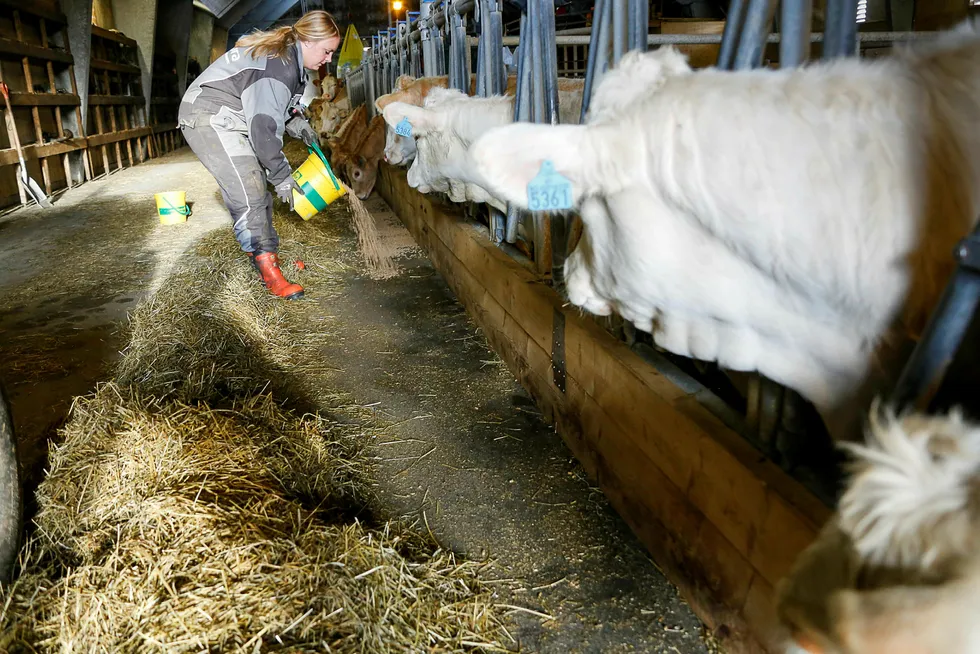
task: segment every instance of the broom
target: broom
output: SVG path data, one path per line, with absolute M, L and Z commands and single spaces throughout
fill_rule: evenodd
M 0 92 L 3 96 L 6 108 L 6 119 L 8 131 L 15 147 L 19 158 L 20 181 L 27 192 L 38 205 L 49 209 L 52 205 L 36 181 L 29 177 L 14 119 L 9 96 L 9 88 L 4 82 L 0 82 Z

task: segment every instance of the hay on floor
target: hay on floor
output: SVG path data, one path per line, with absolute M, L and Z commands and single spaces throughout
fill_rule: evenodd
M 288 408 L 303 403 L 302 374 L 324 335 L 321 324 L 302 332 L 289 304 L 270 298 L 242 257 L 224 256 L 227 235 L 214 235 L 191 257 L 157 293 L 133 311 L 130 339 L 114 379 L 87 397 L 77 399 L 59 445 L 52 447 L 48 476 L 39 488 L 36 530 L 22 553 L 20 577 L 2 596 L 0 651 L 144 652 L 267 651 L 395 652 L 501 650 L 504 632 L 493 609 L 493 591 L 481 582 L 483 565 L 462 561 L 402 525 L 373 520 L 369 507 L 369 470 L 361 449 L 366 434 L 357 420 L 340 420 Z

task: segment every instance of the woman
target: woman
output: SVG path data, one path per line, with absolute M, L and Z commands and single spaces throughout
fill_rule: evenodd
M 298 107 L 308 79 L 305 69 L 315 70 L 330 61 L 341 40 L 339 29 L 332 16 L 324 11 L 310 11 L 294 24 L 269 31 L 252 33 L 239 39 L 235 47 L 213 62 L 187 89 L 179 108 L 179 125 L 187 142 L 218 183 L 225 203 L 233 219 L 236 238 L 259 272 L 268 289 L 277 296 L 295 300 L 303 296 L 303 287 L 285 280 L 278 262 L 278 237 L 272 222 L 272 198 L 266 183 L 271 182 L 278 196 L 293 208 L 292 190 L 302 191 L 291 175 L 291 168 L 282 152 L 283 131 L 311 145 L 316 136 Z

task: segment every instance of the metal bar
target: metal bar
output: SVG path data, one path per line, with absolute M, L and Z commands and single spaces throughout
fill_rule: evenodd
M 626 52 L 627 40 L 627 31 L 626 0 L 612 0 L 613 45 L 613 57 L 612 55 L 613 66 L 615 66 Z
M 531 64 L 530 53 L 531 31 L 530 22 L 526 14 L 522 13 L 520 20 L 520 42 L 518 46 L 518 62 L 516 95 L 514 106 L 514 122 L 529 121 L 531 114 L 530 92 L 531 84 Z M 505 242 L 510 243 L 516 243 L 518 239 L 518 227 L 523 212 L 515 206 L 508 204 L 505 229 Z
M 485 20 L 486 10 L 486 0 L 480 0 L 479 31 L 479 36 L 477 50 L 476 96 L 480 97 L 487 97 L 489 94 L 487 80 L 488 75 L 487 71 L 489 67 L 487 47 L 487 25 Z
M 501 5 L 500 0 L 492 0 L 492 6 L 487 16 L 489 25 L 490 69 L 492 85 L 490 90 L 492 95 L 500 95 L 504 93 L 506 86 L 506 72 L 503 61 L 503 47 L 502 43 L 503 31 Z
M 980 304 L 980 224 L 960 243 L 956 250 L 956 257 L 959 264 L 930 319 L 922 336 L 906 364 L 890 397 L 890 402 L 901 411 L 909 407 L 923 411 L 933 398 L 957 352 Z
M 649 27 L 649 5 L 647 0 L 629 0 L 629 50 L 646 50 L 647 48 L 645 41 L 648 35 Z
M 541 10 L 539 14 L 538 33 L 541 38 L 542 56 L 540 60 L 543 71 L 543 87 L 545 112 L 544 117 L 544 123 L 559 124 L 559 111 L 557 81 L 557 52 L 555 42 L 555 9 L 554 0 L 538 0 L 541 4 Z
M 719 41 L 721 44 L 716 67 L 725 70 L 731 70 L 733 66 L 745 20 L 748 0 L 731 0 L 728 11 L 722 37 Z
M 824 25 L 825 39 L 823 44 L 822 59 L 829 59 L 837 56 L 840 38 L 838 23 L 836 19 L 841 10 L 842 4 L 841 0 L 826 0 L 824 16 Z
M 748 0 L 748 8 L 733 65 L 733 70 L 742 70 L 761 67 L 765 44 L 769 33 L 775 8 L 775 0 Z
M 544 68 L 540 65 L 532 65 L 532 83 L 530 97 L 532 110 L 530 118 L 531 122 L 540 123 L 547 122 L 544 118 L 545 113 L 544 92 Z M 531 62 L 543 62 L 543 47 L 540 25 L 541 21 L 540 14 L 543 5 L 537 0 L 528 0 L 529 22 L 529 29 L 531 37 L 531 45 L 530 52 L 532 56 Z
M 585 118 L 590 104 L 593 88 L 598 85 L 598 81 L 603 71 L 600 61 L 600 54 L 602 54 L 602 62 L 608 59 L 606 38 L 607 30 L 604 26 L 604 20 L 607 4 L 612 0 L 595 0 L 593 15 L 592 33 L 589 38 L 589 50 L 587 60 L 587 66 L 584 84 L 580 123 L 585 123 Z
M 841 12 L 838 19 L 839 26 L 840 40 L 838 45 L 838 49 L 839 56 L 846 57 L 854 56 L 857 52 L 858 48 L 857 43 L 857 12 L 858 0 L 840 0 L 841 4 L 840 8 Z
M 780 32 L 784 36 L 780 42 L 780 68 L 787 68 L 799 66 L 805 63 L 809 58 L 810 45 L 809 38 L 811 30 L 812 12 L 812 0 L 781 0 Z

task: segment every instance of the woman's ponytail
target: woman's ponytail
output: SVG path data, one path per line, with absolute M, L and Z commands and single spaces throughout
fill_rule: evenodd
M 327 11 L 318 10 L 307 13 L 292 26 L 285 26 L 266 31 L 257 31 L 239 38 L 234 47 L 246 47 L 246 52 L 254 58 L 265 56 L 276 58 L 286 56 L 292 46 L 299 41 L 314 42 L 340 35 L 339 29 L 333 17 Z

